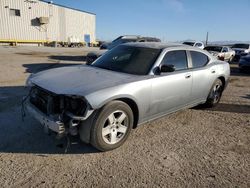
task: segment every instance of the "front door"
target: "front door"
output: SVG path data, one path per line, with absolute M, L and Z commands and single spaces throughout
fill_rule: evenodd
M 169 112 L 174 111 L 185 106 L 189 103 L 191 93 L 192 83 L 192 72 L 188 70 L 188 64 L 186 52 L 185 50 L 177 50 L 173 51 L 167 52 L 161 64 L 174 65 L 175 71 L 171 73 L 161 73 L 161 75 L 155 77 L 152 81 L 152 85 L 151 106 L 150 111 L 152 117 L 162 115 Z

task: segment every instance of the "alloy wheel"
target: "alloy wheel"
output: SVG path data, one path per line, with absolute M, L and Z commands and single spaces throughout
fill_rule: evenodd
M 221 95 L 221 87 L 223 87 L 219 84 L 216 84 L 213 89 L 213 101 L 215 104 L 219 102 Z
M 105 143 L 110 144 L 115 144 L 121 141 L 125 135 L 127 131 L 129 122 L 127 114 L 123 111 L 119 110 L 118 111 L 112 112 L 106 119 L 102 129 L 102 136 Z

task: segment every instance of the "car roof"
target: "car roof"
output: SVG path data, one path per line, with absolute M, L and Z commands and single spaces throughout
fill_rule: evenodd
M 122 45 L 126 45 L 129 46 L 142 47 L 147 48 L 162 49 L 174 47 L 185 47 L 187 49 L 192 49 L 196 50 L 199 48 L 195 47 L 194 47 L 182 44 L 176 43 L 170 43 L 154 42 L 136 42 L 132 43 L 127 43 Z

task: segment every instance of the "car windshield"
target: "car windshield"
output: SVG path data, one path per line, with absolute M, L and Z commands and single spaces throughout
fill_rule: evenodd
M 147 75 L 159 55 L 161 51 L 160 49 L 146 48 L 142 47 L 138 47 L 123 45 L 121 45 L 111 50 L 99 58 L 92 66 L 93 66 L 104 69 L 120 72 L 131 74 L 140 75 Z
M 236 48 L 249 49 L 249 44 L 236 44 L 232 46 L 232 48 Z
M 184 42 L 183 44 L 191 46 L 194 46 L 195 43 L 193 42 Z
M 222 51 L 222 47 L 216 46 L 208 46 L 203 49 L 209 51 L 221 52 Z

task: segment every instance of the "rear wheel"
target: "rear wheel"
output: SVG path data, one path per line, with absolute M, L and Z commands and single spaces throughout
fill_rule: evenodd
M 132 128 L 134 119 L 132 110 L 131 109 L 126 103 L 119 101 L 114 101 L 109 103 L 105 106 L 103 108 L 97 116 L 96 120 L 93 125 L 91 132 L 91 144 L 99 150 L 102 151 L 107 151 L 115 149 L 121 146 L 127 139 Z
M 217 105 L 220 101 L 222 95 L 223 89 L 223 84 L 221 80 L 219 79 L 217 79 L 214 84 L 209 94 L 209 95 L 205 104 L 208 107 L 213 107 Z

